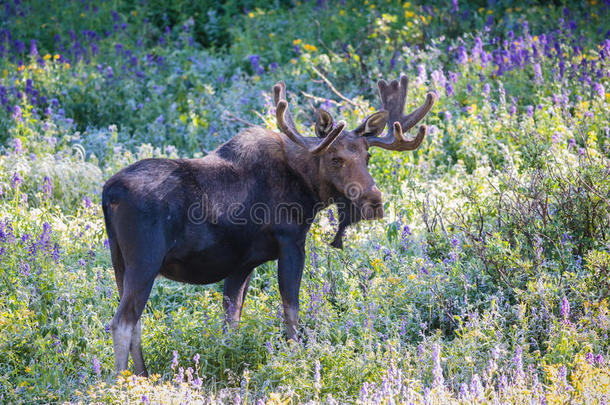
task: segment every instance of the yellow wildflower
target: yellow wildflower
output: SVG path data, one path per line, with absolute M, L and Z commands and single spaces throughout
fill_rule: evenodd
M 44 60 L 48 60 L 51 59 L 52 56 L 51 55 L 47 53 L 47 55 L 46 53 L 43 57 Z
M 58 60 L 60 57 L 60 55 L 59 54 L 55 54 L 54 56 L 54 60 Z
M 300 39 L 296 39 L 294 40 L 293 41 L 293 45 L 297 45 L 301 44 L 302 40 Z
M 132 14 L 134 17 L 137 16 L 137 12 L 138 11 L 134 10 L 133 9 Z
M 315 52 L 317 49 L 317 47 L 313 45 L 307 44 L 306 44 L 302 47 L 308 52 Z

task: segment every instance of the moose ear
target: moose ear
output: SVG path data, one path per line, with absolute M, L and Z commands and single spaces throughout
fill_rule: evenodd
M 378 136 L 385 128 L 388 117 L 388 111 L 380 111 L 376 112 L 370 116 L 359 126 L 353 132 L 360 136 Z
M 326 111 L 322 109 L 317 109 L 317 118 L 315 126 L 315 131 L 316 135 L 320 138 L 324 138 L 330 133 L 333 128 L 334 121 L 331 115 Z

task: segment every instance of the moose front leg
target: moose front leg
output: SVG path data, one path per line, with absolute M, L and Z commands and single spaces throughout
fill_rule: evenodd
M 278 284 L 283 303 L 284 315 L 287 334 L 288 338 L 296 340 L 297 336 L 299 305 L 299 294 L 300 286 L 304 265 L 305 254 L 304 249 L 304 242 L 300 242 L 290 238 L 281 238 L 280 243 L 278 266 Z
M 224 282 L 223 305 L 225 313 L 225 324 L 233 328 L 238 328 L 242 310 L 249 284 L 253 269 L 247 269 L 235 273 L 226 278 Z

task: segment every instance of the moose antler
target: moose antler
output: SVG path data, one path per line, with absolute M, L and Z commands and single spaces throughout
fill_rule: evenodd
M 389 113 L 387 122 L 388 130 L 386 136 L 382 137 L 374 137 L 368 141 L 370 146 L 376 146 L 391 150 L 402 151 L 418 149 L 427 132 L 427 125 L 421 125 L 417 135 L 414 139 L 408 140 L 403 136 L 403 131 L 408 131 L 424 118 L 434 105 L 435 97 L 433 93 L 427 93 L 425 103 L 409 114 L 404 116 L 404 111 L 408 87 L 408 78 L 401 73 L 400 80 L 392 80 L 389 84 L 383 79 L 378 81 L 378 87 L 383 109 Z
M 312 154 L 316 155 L 325 152 L 335 140 L 342 132 L 345 126 L 345 122 L 340 121 L 335 128 L 318 143 L 313 146 L 308 146 L 308 141 L 297 130 L 290 112 L 288 109 L 288 105 L 286 97 L 286 89 L 284 81 L 279 81 L 273 88 L 274 98 L 274 102 L 276 109 L 276 118 L 279 129 L 294 142 L 308 151 Z

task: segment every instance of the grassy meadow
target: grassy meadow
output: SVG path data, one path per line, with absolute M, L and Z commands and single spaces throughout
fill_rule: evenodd
M 515 1 L 277 0 L 186 1 L 182 0 L 6 0 L 0 6 L 0 403 L 108 403 L 347 404 L 604 403 L 610 401 L 610 26 L 610 1 Z M 291 110 L 301 131 L 313 136 L 314 107 L 322 106 L 352 128 L 381 106 L 375 82 L 397 78 L 402 71 L 410 77 L 407 110 L 420 105 L 429 90 L 439 99 L 424 121 L 431 130 L 420 148 L 412 153 L 372 149 L 370 170 L 384 196 L 386 218 L 349 229 L 343 251 L 329 247 L 338 224 L 332 208 L 321 213 L 309 234 L 300 299 L 301 342 L 285 340 L 275 261 L 255 269 L 238 331 L 223 332 L 222 283 L 195 287 L 158 278 L 142 318 L 144 356 L 152 376 L 147 379 L 124 373 L 116 377 L 109 323 L 119 303 L 100 204 L 103 181 L 130 163 L 147 157 L 200 158 L 251 124 L 276 129 L 271 89 L 278 80 L 286 81 Z

